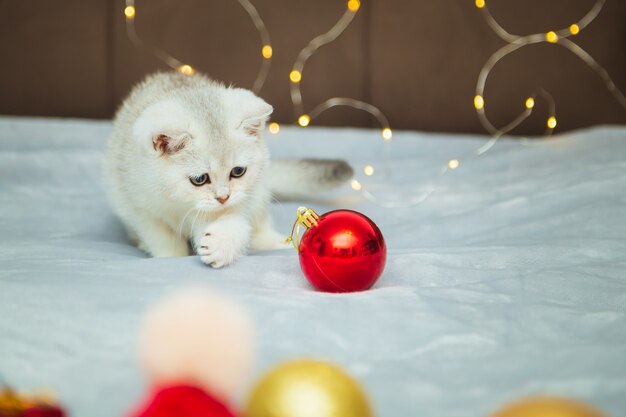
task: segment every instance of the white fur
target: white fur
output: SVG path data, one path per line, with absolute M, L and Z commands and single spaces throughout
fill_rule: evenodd
M 154 307 L 146 315 L 139 339 L 139 360 L 151 383 L 158 386 L 173 384 L 189 384 L 197 386 L 222 399 L 229 401 L 249 375 L 252 366 L 254 346 L 251 321 L 239 305 L 203 289 L 189 289 L 172 296 Z
M 173 73 L 153 75 L 134 90 L 116 116 L 106 162 L 106 170 L 109 192 L 116 211 L 139 246 L 153 256 L 188 256 L 188 240 L 206 263 L 214 267 L 228 265 L 245 253 L 251 243 L 258 248 L 284 248 L 283 237 L 273 230 L 267 211 L 271 195 L 262 178 L 269 165 L 269 153 L 260 133 L 272 110 L 271 106 L 247 90 L 225 87 L 202 76 L 187 77 Z M 171 138 L 171 147 L 183 147 L 171 153 L 164 153 L 154 148 L 153 142 L 161 134 Z M 199 187 L 192 185 L 188 177 L 209 173 L 212 182 Z M 247 171 L 242 178 L 229 178 L 230 170 L 236 166 L 246 167 Z M 224 205 L 217 201 L 217 197 L 230 196 Z
M 134 88 L 116 115 L 105 164 L 108 189 L 114 208 L 126 227 L 129 235 L 142 249 L 153 256 L 187 256 L 189 241 L 204 263 L 217 268 L 230 264 L 245 253 L 249 247 L 257 249 L 285 248 L 284 236 L 274 231 L 268 212 L 272 186 L 274 191 L 282 195 L 295 195 L 305 182 L 310 190 L 324 189 L 343 183 L 352 173 L 351 168 L 343 161 L 295 161 L 277 164 L 270 172 L 269 152 L 261 134 L 272 110 L 271 106 L 248 90 L 226 87 L 201 75 L 189 77 L 176 73 L 159 73 L 151 76 Z M 197 187 L 189 181 L 189 177 L 209 173 L 212 183 Z M 235 166 L 247 167 L 246 173 L 241 178 L 230 178 L 230 172 Z M 229 195 L 224 205 L 218 199 Z

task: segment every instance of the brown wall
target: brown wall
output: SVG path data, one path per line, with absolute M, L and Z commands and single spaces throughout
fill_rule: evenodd
M 471 0 L 362 0 L 362 7 L 349 29 L 333 43 L 322 48 L 308 62 L 302 88 L 307 109 L 332 96 L 351 97 L 371 102 L 385 112 L 394 128 L 442 131 L 483 132 L 472 106 L 476 77 L 485 60 L 504 43 L 487 26 Z M 144 50 L 135 48 L 126 37 L 122 0 L 29 0 L 20 2 L 0 0 L 0 114 L 109 118 L 131 86 L 149 72 L 167 68 Z M 246 87 L 252 86 L 260 62 L 258 34 L 244 10 L 235 0 L 138 0 L 137 29 L 142 38 L 220 80 Z M 600 123 L 626 123 L 626 112 L 607 91 L 598 76 L 576 57 L 560 46 L 543 44 L 522 49 L 495 67 L 485 93 L 488 114 L 495 123 L 506 123 L 522 109 L 524 99 L 539 87 L 547 88 L 556 100 L 560 131 Z M 275 120 L 291 123 L 294 117 L 289 96 L 288 72 L 298 52 L 311 38 L 331 28 L 345 8 L 344 0 L 253 0 L 270 31 L 274 50 L 272 69 L 261 95 L 276 107 Z M 512 33 L 540 32 L 566 26 L 582 17 L 595 1 L 591 0 L 501 0 L 488 2 L 493 14 Z M 626 0 L 608 0 L 598 19 L 574 39 L 604 66 L 622 91 L 626 90 Z M 315 124 L 376 126 L 369 116 L 350 109 L 338 109 L 324 114 Z M 517 133 L 542 132 L 546 117 L 545 106 L 538 100 L 537 111 Z

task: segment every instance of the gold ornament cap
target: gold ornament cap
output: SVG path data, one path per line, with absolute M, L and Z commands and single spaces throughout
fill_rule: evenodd
M 365 392 L 357 381 L 337 366 L 323 361 L 308 359 L 300 359 L 286 362 L 278 366 L 265 375 L 254 388 L 245 408 L 244 416 L 249 417 L 373 417 L 373 412 Z
M 292 230 L 290 236 L 286 239 L 285 243 L 292 243 L 295 249 L 299 252 L 300 236 L 300 227 L 303 226 L 307 229 L 312 227 L 317 226 L 318 222 L 319 216 L 313 209 L 301 206 L 296 211 L 297 217 L 293 225 Z

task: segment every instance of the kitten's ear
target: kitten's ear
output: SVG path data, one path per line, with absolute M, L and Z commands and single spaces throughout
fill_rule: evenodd
M 171 134 L 159 133 L 154 135 L 152 141 L 154 150 L 159 152 L 163 155 L 165 154 L 169 155 L 177 152 L 184 148 L 188 140 L 188 136 L 184 134 Z
M 147 148 L 149 147 L 163 155 L 171 155 L 183 149 L 187 143 L 191 136 L 185 130 L 185 126 L 189 126 L 190 122 L 186 113 L 178 103 L 170 101 L 160 101 L 148 107 L 136 120 L 133 127 L 133 132 L 135 139 Z
M 259 137 L 261 133 L 265 127 L 265 124 L 271 111 L 266 116 L 256 117 L 246 119 L 241 123 L 241 127 L 248 136 L 252 136 Z
M 228 110 L 232 115 L 232 119 L 238 129 L 241 129 L 249 136 L 259 137 L 265 126 L 266 122 L 273 111 L 273 107 L 263 100 L 248 90 L 236 88 L 227 90 L 225 99 Z

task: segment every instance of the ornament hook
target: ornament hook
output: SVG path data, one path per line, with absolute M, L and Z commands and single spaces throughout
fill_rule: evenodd
M 305 207 L 299 207 L 297 210 L 297 217 L 293 225 L 292 230 L 290 236 L 286 239 L 285 243 L 291 243 L 297 251 L 299 251 L 300 237 L 300 229 L 301 225 L 308 229 L 318 225 L 319 216 L 313 209 Z M 294 236 L 294 231 L 295 233 L 295 239 Z

